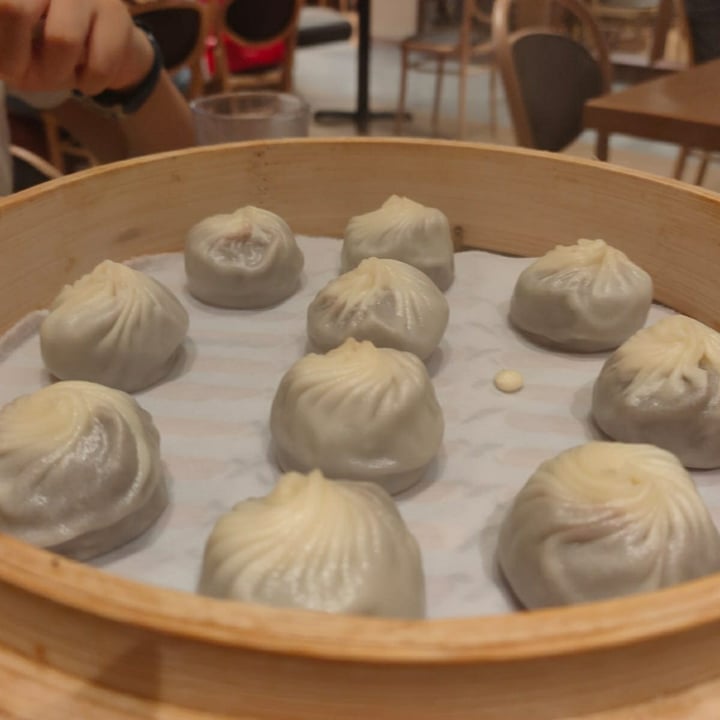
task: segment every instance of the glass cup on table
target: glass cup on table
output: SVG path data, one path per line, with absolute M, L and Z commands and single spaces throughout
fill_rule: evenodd
M 193 115 L 198 146 L 245 140 L 308 136 L 310 113 L 308 104 L 301 98 L 293 94 L 269 91 L 244 91 L 210 95 L 193 100 L 190 104 Z

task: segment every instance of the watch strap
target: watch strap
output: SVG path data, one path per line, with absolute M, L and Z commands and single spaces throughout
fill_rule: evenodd
M 106 109 L 125 115 L 137 112 L 147 101 L 153 93 L 156 87 L 163 69 L 163 59 L 162 52 L 152 32 L 143 23 L 135 21 L 135 25 L 145 32 L 152 46 L 153 52 L 153 63 L 149 71 L 139 84 L 128 90 L 116 90 L 108 89 L 89 98 L 94 104 Z

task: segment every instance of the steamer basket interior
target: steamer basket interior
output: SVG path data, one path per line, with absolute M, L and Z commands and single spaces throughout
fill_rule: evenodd
M 715 576 L 650 595 L 574 607 L 485 618 L 425 621 L 392 621 L 238 605 L 132 583 L 0 536 L 0 716 L 13 719 L 58 718 L 266 719 L 397 718 L 456 720 L 494 718 L 586 718 L 594 720 L 652 716 L 656 718 L 720 717 L 720 578 Z M 457 250 L 476 248 L 529 257 L 581 237 L 604 238 L 629 254 L 653 276 L 657 301 L 720 329 L 720 197 L 697 188 L 606 165 L 543 153 L 452 142 L 367 139 L 262 141 L 205 148 L 126 161 L 64 178 L 0 201 L 0 328 L 5 331 L 26 313 L 46 306 L 60 287 L 92 269 L 101 260 L 181 250 L 187 228 L 207 215 L 246 205 L 260 205 L 281 214 L 297 233 L 341 237 L 348 217 L 373 209 L 393 193 L 442 209 L 452 221 Z

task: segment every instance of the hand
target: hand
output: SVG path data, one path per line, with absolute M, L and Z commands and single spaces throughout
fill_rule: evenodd
M 107 89 L 123 90 L 139 84 L 149 71 L 153 62 L 153 51 L 146 34 L 134 26 L 128 10 L 121 0 L 0 0 L 0 79 L 19 91 L 50 91 L 75 89 L 87 95 L 95 95 Z

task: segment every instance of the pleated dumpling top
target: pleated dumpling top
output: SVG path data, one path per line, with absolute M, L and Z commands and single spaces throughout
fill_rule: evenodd
M 330 612 L 377 616 L 417 618 L 423 616 L 425 604 L 424 578 L 419 548 L 387 493 L 377 485 L 363 482 L 327 480 L 318 470 L 308 474 L 288 473 L 281 477 L 272 491 L 265 497 L 248 499 L 238 504 L 218 521 L 206 544 L 200 592 L 214 597 Z

